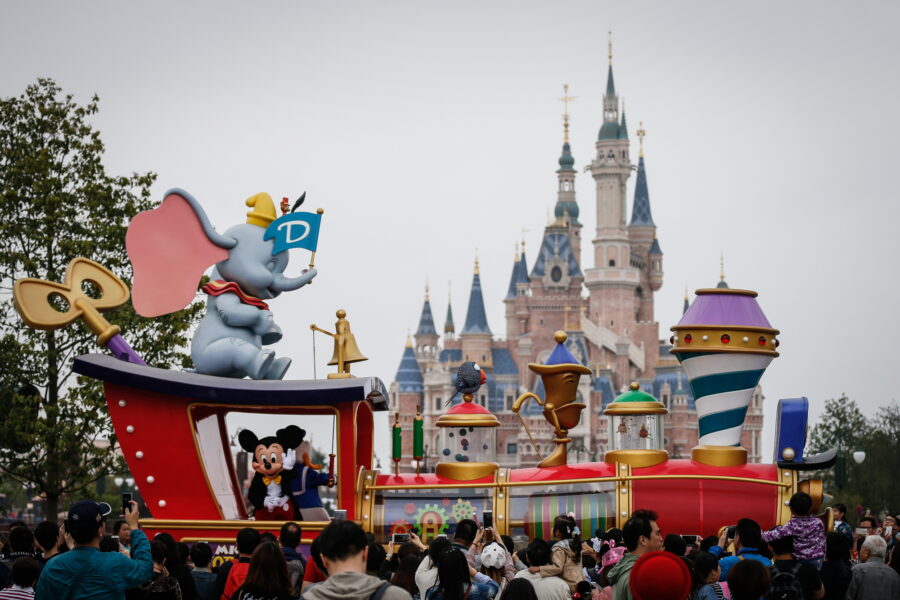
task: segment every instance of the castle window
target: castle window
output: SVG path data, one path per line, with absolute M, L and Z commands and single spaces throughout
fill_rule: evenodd
M 442 398 L 440 397 L 435 397 L 434 402 L 434 406 L 435 410 L 440 411 L 441 409 Z
M 485 394 L 481 394 L 479 398 L 479 401 L 482 406 L 486 406 L 486 403 L 487 399 Z
M 516 454 L 517 452 L 517 444 L 515 443 L 507 443 L 506 448 L 506 453 L 509 454 Z
M 511 410 L 514 402 L 514 396 L 510 394 L 507 394 L 506 397 L 505 402 L 506 408 L 507 410 Z
M 558 266 L 554 266 L 551 271 L 551 279 L 554 283 L 558 283 L 562 278 L 562 269 Z
M 609 260 L 608 265 L 610 267 L 614 267 L 616 266 L 616 262 L 614 259 L 610 259 L 612 260 Z

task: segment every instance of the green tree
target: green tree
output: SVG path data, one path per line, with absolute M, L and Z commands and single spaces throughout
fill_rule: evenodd
M 866 489 L 867 506 L 894 514 L 900 509 L 900 487 L 897 483 L 897 475 L 900 471 L 900 406 L 894 401 L 887 406 L 881 407 L 870 422 L 870 433 L 863 446 L 866 452 L 865 464 L 867 475 L 863 483 Z
M 838 448 L 838 461 L 834 468 L 816 473 L 823 481 L 826 492 L 851 507 L 864 502 L 865 498 L 859 486 L 861 479 L 861 468 L 849 457 L 853 451 L 862 449 L 864 440 L 868 437 L 869 426 L 856 402 L 843 395 L 838 398 L 826 400 L 824 412 L 809 434 L 808 452 L 814 454 Z
M 103 264 L 130 285 L 132 274 L 123 243 L 130 218 L 157 205 L 150 198 L 150 187 L 156 175 L 148 173 L 114 177 L 106 174 L 102 161 L 104 145 L 89 119 L 98 112 L 98 96 L 80 106 L 52 80 L 40 79 L 18 97 L 0 99 L 0 366 L 0 440 L 0 471 L 20 484 L 35 488 L 46 496 L 48 517 L 55 520 L 61 496 L 82 492 L 96 479 L 124 469 L 114 450 L 116 443 L 99 382 L 72 376 L 72 359 L 77 355 L 98 351 L 94 336 L 80 323 L 55 331 L 38 331 L 26 327 L 14 309 L 11 297 L 13 281 L 26 276 L 60 282 L 70 260 L 81 255 Z M 203 307 L 196 303 L 179 312 L 149 321 L 136 315 L 129 304 L 110 316 L 146 363 L 160 367 L 189 365 L 189 356 L 184 353 L 188 333 Z

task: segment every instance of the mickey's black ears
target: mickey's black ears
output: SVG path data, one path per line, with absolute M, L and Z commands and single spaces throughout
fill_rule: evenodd
M 276 431 L 276 437 L 284 449 L 296 449 L 303 441 L 306 435 L 306 431 L 295 425 L 290 425 L 285 428 Z
M 259 443 L 259 439 L 257 438 L 256 434 L 249 430 L 244 429 L 239 433 L 238 440 L 243 450 L 252 453 L 254 453 Z

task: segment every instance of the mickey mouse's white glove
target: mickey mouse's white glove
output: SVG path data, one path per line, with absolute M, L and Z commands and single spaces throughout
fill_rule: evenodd
M 282 464 L 284 470 L 289 470 L 293 469 L 296 463 L 296 453 L 295 449 L 288 449 L 282 456 L 283 459 Z
M 266 508 L 272 509 L 278 506 L 279 498 L 272 496 L 266 496 L 263 503 Z

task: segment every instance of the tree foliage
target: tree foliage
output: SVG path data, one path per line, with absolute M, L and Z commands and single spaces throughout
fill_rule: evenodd
M 48 516 L 55 518 L 60 496 L 79 493 L 97 478 L 124 468 L 114 452 L 115 440 L 100 383 L 71 374 L 73 357 L 98 351 L 94 335 L 80 322 L 55 331 L 38 331 L 26 327 L 12 305 L 12 285 L 17 278 L 34 277 L 60 283 L 70 260 L 80 255 L 102 263 L 130 285 L 132 274 L 124 246 L 126 227 L 135 214 L 155 207 L 149 192 L 156 175 L 148 173 L 114 177 L 106 174 L 102 161 L 104 145 L 89 119 L 98 112 L 98 96 L 80 106 L 52 80 L 40 79 L 17 97 L 0 99 L 0 321 L 0 440 L 0 473 L 46 496 Z M 147 363 L 159 367 L 188 365 L 190 357 L 183 352 L 191 325 L 195 323 L 203 306 L 194 303 L 185 310 L 150 321 L 137 316 L 129 304 L 108 316 Z
M 826 491 L 838 501 L 845 503 L 851 512 L 858 504 L 868 511 L 878 512 L 883 511 L 894 512 L 900 509 L 900 488 L 896 485 L 894 474 L 900 472 L 900 407 L 895 401 L 879 409 L 874 418 L 867 420 L 854 400 L 842 397 L 826 400 L 825 411 L 809 434 L 809 452 L 814 454 L 835 448 L 839 451 L 838 462 L 834 468 L 818 474 L 824 481 Z M 852 453 L 860 449 L 866 453 L 865 462 L 860 465 L 853 460 Z

